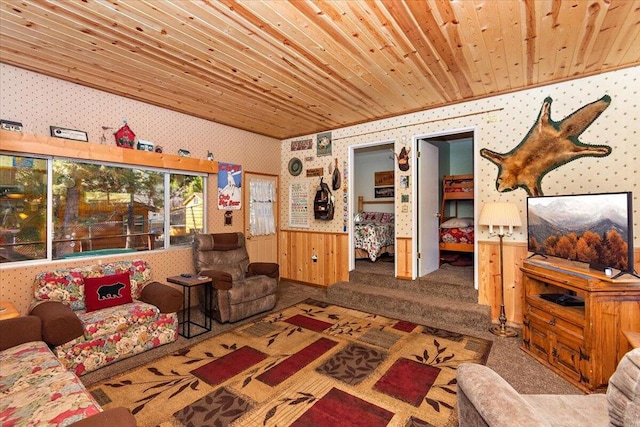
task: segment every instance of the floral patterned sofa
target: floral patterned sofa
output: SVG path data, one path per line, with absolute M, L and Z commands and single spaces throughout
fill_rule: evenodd
M 137 425 L 135 419 L 128 409 L 121 407 L 113 408 L 103 411 L 80 381 L 77 376 L 65 369 L 41 338 L 41 320 L 34 316 L 26 316 L 18 318 L 0 321 L 1 334 L 0 339 L 0 415 L 0 425 L 5 426 L 41 425 L 53 426 L 98 427 L 129 427 Z
M 111 363 L 173 341 L 177 339 L 178 312 L 182 302 L 182 293 L 176 289 L 151 280 L 151 270 L 147 262 L 140 260 L 129 260 L 75 268 L 64 268 L 40 272 L 35 278 L 34 287 L 35 299 L 32 304 L 30 313 L 42 319 L 42 339 L 51 346 L 54 353 L 65 367 L 79 375 L 92 371 Z

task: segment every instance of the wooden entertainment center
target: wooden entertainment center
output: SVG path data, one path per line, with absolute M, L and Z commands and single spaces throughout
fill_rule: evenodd
M 602 273 L 569 261 L 559 260 L 539 260 L 527 259 L 522 266 L 524 300 L 523 341 L 522 349 L 543 364 L 585 392 L 603 391 L 607 386 L 609 377 L 614 373 L 618 363 L 625 353 L 631 350 L 631 346 L 624 332 L 640 332 L 640 279 L 629 275 L 624 275 L 616 279 L 609 278 Z M 541 294 L 572 294 L 585 301 L 583 306 L 566 306 L 543 299 Z

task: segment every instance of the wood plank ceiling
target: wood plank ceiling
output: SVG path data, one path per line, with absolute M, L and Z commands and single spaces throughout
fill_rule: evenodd
M 403 0 L 243 0 L 0 0 L 0 61 L 5 63 L 279 139 L 309 134 L 463 101 L 640 64 L 640 1 L 622 0 Z

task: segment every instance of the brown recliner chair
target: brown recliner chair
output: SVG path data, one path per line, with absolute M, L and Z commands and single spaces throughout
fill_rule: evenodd
M 275 263 L 250 263 L 248 254 L 245 245 L 245 239 L 243 233 L 220 233 L 218 234 L 196 234 L 194 241 L 194 256 L 196 272 L 200 275 L 211 277 L 213 281 L 211 313 L 205 313 L 220 322 L 234 322 L 252 315 L 272 309 L 275 305 L 279 279 L 279 265 Z M 204 312 L 204 287 L 199 287 L 200 308 Z

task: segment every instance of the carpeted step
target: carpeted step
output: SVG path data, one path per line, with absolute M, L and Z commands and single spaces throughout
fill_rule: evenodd
M 467 328 L 476 328 L 480 325 L 490 325 L 490 308 L 478 304 L 412 292 L 402 289 L 396 289 L 363 283 L 347 282 L 340 282 L 328 288 L 327 293 L 328 301 L 335 304 L 372 312 L 387 316 L 421 323 L 445 329 L 454 329 L 457 325 Z
M 420 296 L 437 297 L 458 302 L 476 303 L 478 300 L 478 291 L 472 285 L 447 282 L 443 280 L 431 279 L 427 276 L 413 281 L 397 279 L 392 276 L 382 274 L 370 273 L 362 273 L 355 270 L 350 272 L 349 283 L 359 283 L 388 289 L 405 291 Z

